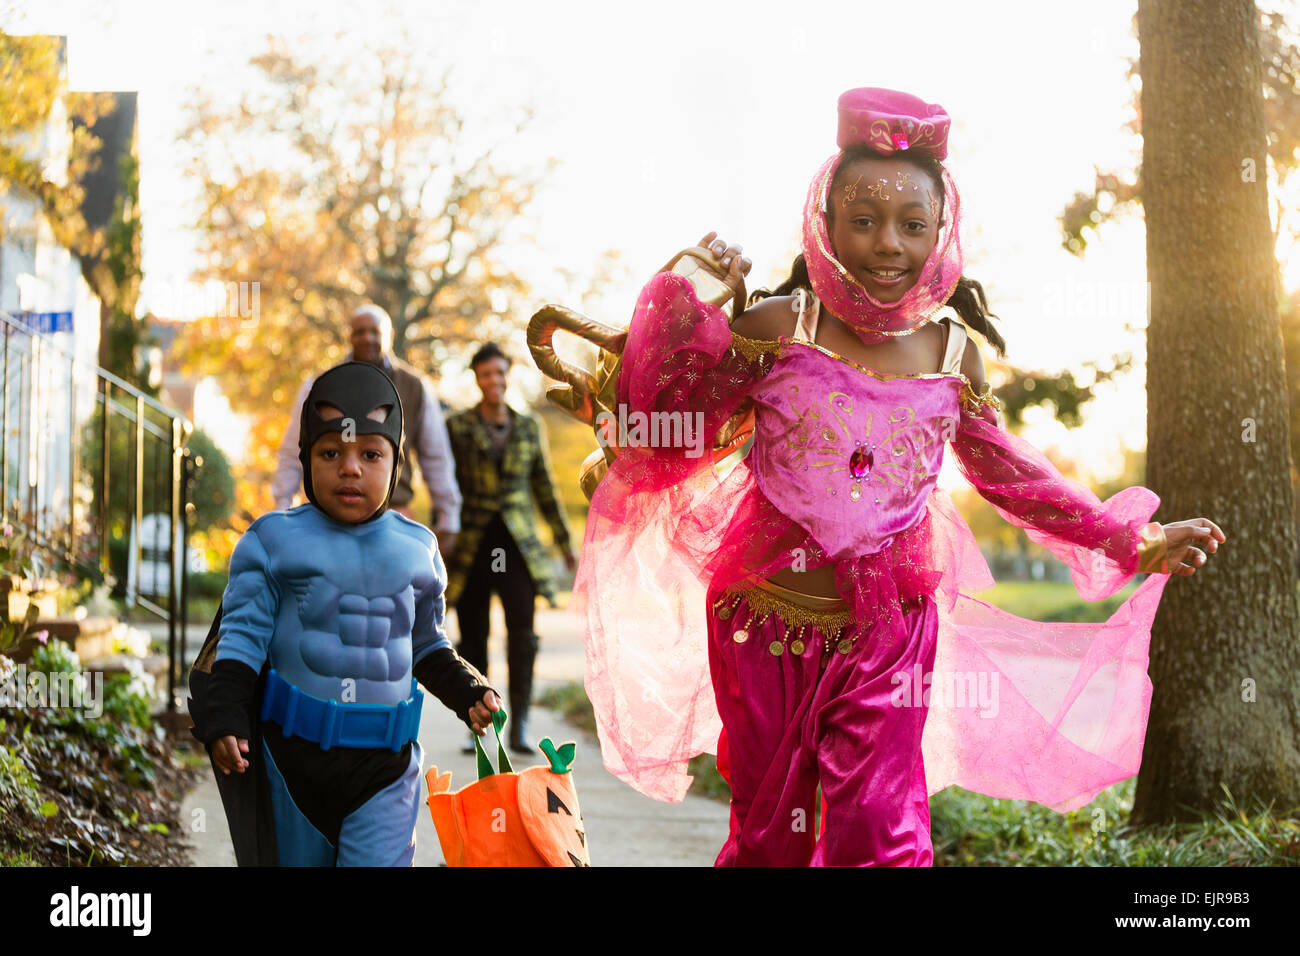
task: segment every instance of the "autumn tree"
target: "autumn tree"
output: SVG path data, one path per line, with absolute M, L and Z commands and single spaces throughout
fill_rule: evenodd
M 139 164 L 134 154 L 128 151 L 119 157 L 115 169 L 111 171 L 116 181 L 111 212 L 106 222 L 97 228 L 97 235 L 102 237 L 92 254 L 83 257 L 82 273 L 101 300 L 99 364 L 148 394 L 157 396 L 157 389 L 151 385 L 140 361 L 139 350 L 148 338 L 148 317 L 137 318 L 136 313 L 143 278 L 142 227 L 139 199 Z
M 1300 206 L 1288 201 L 1300 172 L 1300 32 L 1295 21 L 1297 11 L 1293 4 L 1285 14 L 1279 9 L 1259 9 L 1260 74 L 1267 136 L 1266 162 L 1247 172 L 1269 186 L 1271 216 L 1274 227 L 1274 249 L 1278 263 L 1300 256 Z M 1092 187 L 1076 193 L 1060 214 L 1063 247 L 1082 258 L 1090 243 L 1097 241 L 1102 225 L 1143 213 L 1139 162 L 1135 171 L 1097 169 Z M 1291 425 L 1291 451 L 1293 463 L 1300 462 L 1300 289 L 1281 300 L 1282 331 L 1285 349 Z M 1128 74 L 1135 93 L 1132 113 L 1125 125 L 1140 152 L 1142 117 L 1138 100 L 1141 80 L 1136 59 L 1130 62 Z M 1300 471 L 1293 467 L 1291 481 L 1300 502 Z M 1294 520 L 1300 528 L 1300 512 Z
M 1280 258 L 1284 258 L 1300 240 L 1300 209 L 1289 206 L 1285 198 L 1290 179 L 1300 171 L 1300 36 L 1294 23 L 1280 10 L 1260 10 L 1258 35 L 1261 64 L 1260 76 L 1266 122 L 1267 162 L 1254 172 L 1259 179 L 1271 179 L 1271 209 Z M 1091 188 L 1077 192 L 1061 213 L 1062 243 L 1067 250 L 1082 256 L 1089 243 L 1097 239 L 1100 225 L 1142 211 L 1142 193 L 1139 182 L 1140 167 L 1132 172 L 1115 169 L 1097 172 Z M 1125 124 L 1137 144 L 1141 143 L 1142 115 L 1138 99 L 1142 83 L 1137 60 L 1132 60 L 1127 71 L 1134 91 L 1133 113 Z
M 133 155 L 125 154 L 120 165 L 107 171 L 116 183 L 113 213 L 106 222 L 88 223 L 84 207 L 89 176 L 99 170 L 101 141 L 95 125 L 117 108 L 112 94 L 68 92 L 61 63 L 60 38 L 51 36 L 16 36 L 0 31 L 0 237 L 21 243 L 36 241 L 41 221 L 22 216 L 12 225 L 3 205 L 6 196 L 17 196 L 35 204 L 55 241 L 80 257 L 83 276 L 101 303 L 100 364 L 135 385 L 145 387 L 137 372 L 136 351 L 145 327 L 135 316 L 141 280 L 140 221 L 138 204 L 139 170 Z M 50 164 L 46 151 L 60 148 L 55 141 L 66 136 L 67 166 Z
M 52 119 L 61 127 L 78 118 L 91 121 L 106 103 L 102 96 L 67 92 L 61 67 L 59 38 L 48 36 L 16 36 L 0 31 L 0 201 L 12 193 L 35 201 L 47 221 L 55 240 L 80 255 L 93 250 L 100 241 L 89 231 L 80 210 L 84 192 L 79 180 L 93 162 L 99 144 L 83 122 L 68 129 L 68 164 L 64 169 L 48 168 L 38 149 Z M 22 241 L 36 238 L 16 229 L 0 206 L 0 237 Z M 52 133 L 61 136 L 62 128 Z
M 196 278 L 229 284 L 232 308 L 192 325 L 181 346 L 190 368 L 215 377 L 236 411 L 253 417 L 250 483 L 240 500 L 245 513 L 256 514 L 270 505 L 265 485 L 299 383 L 342 359 L 347 351 L 345 318 L 364 301 L 380 305 L 394 318 L 394 352 L 417 367 L 434 373 L 449 358 L 461 358 L 473 339 L 520 335 L 526 284 L 503 253 L 552 162 L 530 169 L 503 170 L 494 158 L 501 143 L 516 138 L 531 117 L 525 108 L 494 134 L 471 126 L 450 97 L 446 75 L 428 76 L 429 58 L 398 49 L 346 51 L 339 41 L 291 50 L 274 38 L 251 62 L 256 81 L 232 104 L 198 94 L 191 125 L 180 137 L 202 190 L 202 209 L 198 224 L 206 264 Z
M 1268 146 L 1258 13 L 1252 0 L 1140 0 L 1138 8 L 1143 149 L 1140 189 L 1146 224 L 1151 313 L 1148 337 L 1148 484 L 1161 495 L 1164 520 L 1202 514 L 1218 522 L 1228 537 L 1219 554 L 1192 578 L 1170 583 L 1152 632 L 1151 668 L 1154 696 L 1133 814 L 1139 824 L 1191 818 L 1216 807 L 1226 785 L 1241 806 L 1272 805 L 1285 814 L 1300 806 L 1300 660 L 1288 407 L 1278 309 L 1279 293 L 1266 185 L 1261 176 Z

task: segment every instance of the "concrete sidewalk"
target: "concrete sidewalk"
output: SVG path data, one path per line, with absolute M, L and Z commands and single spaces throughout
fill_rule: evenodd
M 552 711 L 532 707 L 529 730 L 533 741 L 549 736 L 557 743 L 575 739 L 578 745 L 574 773 L 593 866 L 710 866 L 727 835 L 728 811 L 726 804 L 689 794 L 681 805 L 664 803 L 646 798 L 604 770 L 596 739 L 577 730 Z M 538 608 L 536 626 L 542 642 L 535 670 L 535 694 L 558 684 L 583 680 L 584 651 L 576 620 L 565 611 Z M 424 771 L 435 765 L 443 772 L 451 770 L 453 791 L 476 780 L 475 756 L 460 753 L 461 744 L 469 737 L 463 725 L 433 697 L 425 695 L 419 739 L 424 751 Z M 194 810 L 202 810 L 203 829 L 190 835 L 195 866 L 231 866 L 236 865 L 216 784 L 210 774 L 185 798 L 182 820 L 195 821 Z M 417 825 L 416 866 L 438 866 L 444 859 L 428 809 L 422 806 Z M 494 603 L 489 672 L 493 683 L 505 693 L 506 677 L 504 626 L 499 607 Z M 547 762 L 539 751 L 534 758 L 511 754 L 516 770 Z M 495 738 L 487 748 L 495 763 Z

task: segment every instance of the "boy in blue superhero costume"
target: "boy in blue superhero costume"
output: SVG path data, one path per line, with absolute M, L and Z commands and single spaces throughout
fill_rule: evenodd
M 350 362 L 318 378 L 301 410 L 300 451 L 308 505 L 263 516 L 250 526 L 233 553 L 203 709 L 201 739 L 210 744 L 214 765 L 223 774 L 243 773 L 258 760 L 270 799 L 279 865 L 411 865 L 423 754 L 416 740 L 422 698 L 416 680 L 482 735 L 500 702 L 481 675 L 457 656 L 443 632 L 445 569 L 432 532 L 386 507 L 394 483 L 401 436 L 401 404 L 390 380 L 375 366 Z

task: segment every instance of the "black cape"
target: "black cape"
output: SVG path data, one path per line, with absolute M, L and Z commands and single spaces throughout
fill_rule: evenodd
M 263 755 L 259 709 L 255 702 L 261 700 L 268 670 L 265 666 L 258 678 L 257 689 L 248 713 L 249 725 L 252 729 L 246 758 L 250 766 L 243 773 L 224 774 L 212 762 L 213 770 L 227 819 L 238 866 L 277 866 L 277 848 L 270 792 Z M 194 724 L 192 732 L 207 748 L 211 760 L 209 715 L 207 709 L 211 670 L 216 659 L 222 610 L 220 606 L 189 677 L 189 711 Z

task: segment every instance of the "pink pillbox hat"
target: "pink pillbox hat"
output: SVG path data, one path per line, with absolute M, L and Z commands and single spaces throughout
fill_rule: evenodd
M 857 88 L 839 96 L 837 144 L 841 151 L 827 159 L 811 182 L 804 209 L 802 249 L 813 291 L 824 304 L 866 344 L 875 344 L 895 336 L 907 335 L 926 322 L 948 301 L 962 275 L 963 263 L 959 234 L 961 217 L 958 191 L 946 168 L 941 169 L 944 215 L 935 244 L 914 285 L 897 301 L 885 303 L 876 299 L 834 255 L 826 213 L 830 185 L 848 147 L 864 144 L 881 156 L 902 152 L 932 156 L 941 161 L 946 157 L 950 118 L 943 108 L 902 92 L 877 88 Z
M 837 143 L 841 150 L 857 144 L 865 144 L 885 155 L 908 149 L 930 154 L 942 161 L 946 156 L 950 118 L 941 106 L 927 103 L 907 93 L 881 88 L 857 88 L 843 93 L 838 100 L 839 119 Z

